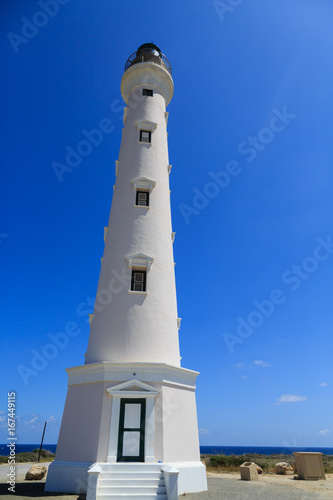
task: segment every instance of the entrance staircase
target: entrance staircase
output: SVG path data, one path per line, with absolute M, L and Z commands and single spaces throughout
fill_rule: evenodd
M 165 486 L 164 477 L 160 464 L 138 463 L 99 463 L 101 470 L 98 482 L 96 500 L 156 500 L 167 500 L 167 495 Z

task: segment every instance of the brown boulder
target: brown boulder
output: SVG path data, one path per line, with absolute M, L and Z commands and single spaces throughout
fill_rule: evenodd
M 276 464 L 275 469 L 275 473 L 278 474 L 286 475 L 290 474 L 294 474 L 293 468 L 289 463 L 285 462 L 280 462 Z
M 47 467 L 42 465 L 40 465 L 34 464 L 27 472 L 25 478 L 27 480 L 39 480 L 43 479 L 47 472 Z
M 257 469 L 258 474 L 263 474 L 263 470 L 259 465 L 255 464 Z

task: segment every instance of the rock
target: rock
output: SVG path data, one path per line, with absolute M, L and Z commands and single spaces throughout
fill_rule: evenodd
M 47 467 L 42 465 L 40 465 L 34 464 L 27 472 L 25 478 L 27 480 L 39 480 L 43 479 L 47 472 Z
M 276 464 L 275 469 L 275 473 L 278 474 L 286 475 L 290 474 L 294 474 L 293 468 L 289 463 L 285 462 L 280 462 Z
M 258 474 L 263 474 L 263 470 L 260 466 L 255 463 L 257 470 Z

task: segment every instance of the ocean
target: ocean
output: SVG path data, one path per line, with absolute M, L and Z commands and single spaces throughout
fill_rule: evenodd
M 215 454 L 234 455 L 253 454 L 270 455 L 281 454 L 285 454 L 289 455 L 296 451 L 301 452 L 320 452 L 326 455 L 333 455 L 333 447 L 327 447 L 326 448 L 320 447 L 285 447 L 268 447 L 260 446 L 262 447 L 248 446 L 200 446 L 200 454 Z
M 200 454 L 210 454 L 239 455 L 251 453 L 266 455 L 279 454 L 291 454 L 296 451 L 320 452 L 326 455 L 333 455 L 333 448 L 313 447 L 271 447 L 239 446 L 200 446 Z M 26 452 L 30 452 L 35 449 L 39 449 L 40 444 L 22 444 L 16 443 L 16 453 Z M 0 455 L 6 456 L 9 455 L 7 444 L 0 444 Z M 57 445 L 55 444 L 44 444 L 42 448 L 55 453 Z

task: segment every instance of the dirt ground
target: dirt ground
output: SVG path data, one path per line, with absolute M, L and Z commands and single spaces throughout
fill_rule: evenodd
M 297 489 L 301 491 L 307 491 L 326 492 L 330 493 L 332 500 L 333 498 L 333 474 L 326 474 L 326 480 L 310 481 L 299 480 L 295 480 L 293 475 L 260 474 L 259 477 L 259 481 L 263 483 L 272 484 L 278 484 L 288 486 L 292 488 Z M 207 477 L 211 477 L 227 479 L 231 479 L 240 478 L 240 474 L 235 472 L 233 473 L 228 473 L 218 474 L 211 472 L 207 472 Z

